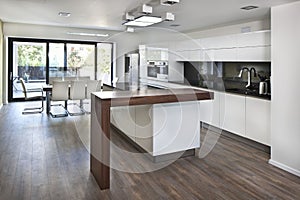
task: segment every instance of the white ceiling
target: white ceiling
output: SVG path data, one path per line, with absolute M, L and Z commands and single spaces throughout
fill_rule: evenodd
M 172 6 L 163 6 L 159 4 L 159 0 L 0 0 L 0 19 L 5 22 L 11 22 L 35 24 L 50 25 L 84 28 L 115 30 L 123 30 L 126 28 L 122 25 L 124 13 L 140 6 L 144 3 L 148 3 L 153 5 L 154 15 L 162 15 L 167 11 L 175 14 L 175 21 L 171 22 L 163 22 L 155 26 L 173 29 L 180 31 L 185 31 L 215 26 L 237 22 L 247 21 L 268 18 L 270 14 L 270 7 L 281 4 L 297 1 L 298 0 L 180 0 L 180 3 Z M 249 5 L 259 6 L 258 10 L 244 11 L 239 8 Z M 58 16 L 59 11 L 70 12 L 71 16 L 67 18 Z M 171 27 L 170 24 L 181 24 L 177 27 Z

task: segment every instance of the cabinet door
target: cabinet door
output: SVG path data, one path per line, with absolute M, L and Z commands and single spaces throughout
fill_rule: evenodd
M 151 153 L 153 152 L 153 135 L 152 110 L 152 105 L 142 105 L 140 106 L 135 106 L 136 131 L 135 138 L 136 143 L 148 152 Z
M 270 145 L 270 101 L 266 100 L 257 99 L 257 98 L 246 97 L 246 137 L 253 140 L 261 143 L 266 145 Z
M 255 47 L 248 47 L 238 48 L 236 49 L 237 55 L 237 61 L 270 61 L 271 59 L 271 47 L 269 46 L 259 46 Z
M 221 93 L 217 92 L 214 91 L 214 99 L 212 100 L 205 100 L 200 102 L 200 120 L 205 123 L 209 124 L 216 127 L 220 127 L 220 97 Z
M 178 51 L 174 54 L 176 54 L 176 61 L 188 61 L 189 57 L 189 51 L 185 50 L 183 51 Z
M 111 110 L 111 123 L 125 134 L 134 141 L 135 141 L 135 107 L 133 106 L 122 106 L 120 107 L 112 107 Z
M 206 38 L 201 39 L 199 43 L 200 43 L 201 47 L 207 49 L 211 49 L 228 48 L 232 48 L 236 47 L 236 35 L 224 35 L 226 36 L 222 36 Z
M 227 49 L 215 49 L 213 52 L 213 57 L 214 61 L 236 61 L 236 48 L 229 48 Z
M 199 102 L 195 101 L 189 102 L 167 103 L 153 105 L 153 154 L 154 156 L 177 152 L 200 147 L 200 135 Z
M 241 136 L 245 136 L 245 96 L 240 95 L 236 95 L 226 94 L 221 97 L 220 102 L 220 120 L 221 128 L 228 131 L 236 134 Z
M 190 50 L 188 56 L 188 60 L 191 61 L 202 61 L 203 59 L 203 51 L 199 49 L 195 49 L 197 50 Z
M 237 47 L 247 47 L 262 46 L 266 46 L 271 45 L 271 32 L 269 31 L 260 31 L 258 32 L 252 32 L 240 34 L 237 35 Z

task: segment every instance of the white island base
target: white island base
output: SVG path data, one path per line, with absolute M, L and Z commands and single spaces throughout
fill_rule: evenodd
M 111 123 L 121 131 L 140 147 L 152 156 L 155 157 L 180 152 L 184 152 L 188 150 L 192 150 L 200 147 L 200 101 L 191 101 L 189 102 L 184 102 L 168 103 L 149 105 L 128 106 L 112 107 L 111 110 Z

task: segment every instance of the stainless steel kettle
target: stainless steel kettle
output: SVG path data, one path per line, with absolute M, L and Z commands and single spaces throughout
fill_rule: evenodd
M 261 81 L 259 84 L 259 94 L 262 95 L 267 95 L 269 91 L 268 90 L 268 82 L 266 81 Z

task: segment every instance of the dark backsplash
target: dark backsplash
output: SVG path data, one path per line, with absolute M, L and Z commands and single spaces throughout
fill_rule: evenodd
M 255 78 L 252 72 L 252 89 L 258 92 L 259 82 L 265 80 L 269 81 L 271 74 L 271 62 L 184 62 L 184 71 L 185 83 L 195 86 L 212 89 L 219 90 L 230 90 L 234 89 L 245 90 L 247 83 L 247 72 L 243 73 L 242 78 L 238 77 L 240 70 L 244 67 L 251 68 L 255 68 L 257 75 Z

